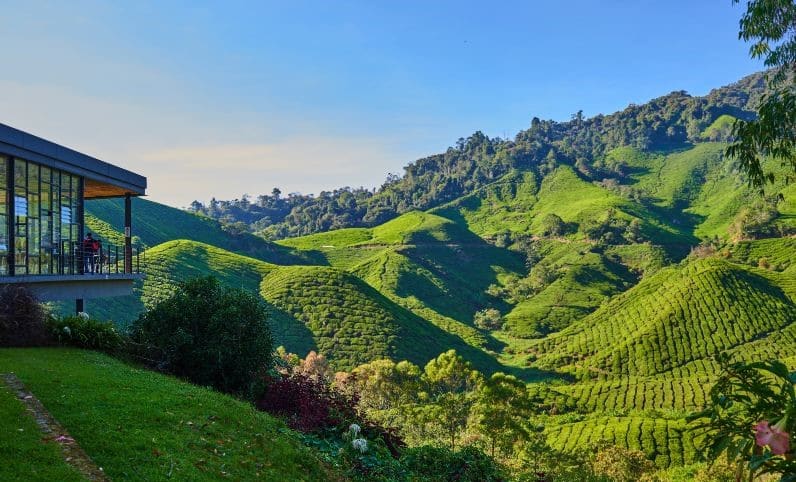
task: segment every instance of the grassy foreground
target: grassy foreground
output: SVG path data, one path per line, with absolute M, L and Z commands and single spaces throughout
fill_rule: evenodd
M 338 479 L 279 421 L 233 398 L 162 375 L 133 367 L 98 353 L 73 349 L 2 349 L 0 353 L 0 372 L 14 372 L 112 480 L 277 480 L 310 481 Z M 40 435 L 32 420 L 24 421 L 22 405 L 7 391 L 0 391 L 0 451 L 4 461 L 19 460 L 16 464 L 0 463 L 0 480 L 79 480 L 64 463 L 58 463 L 58 447 L 39 444 Z
M 0 466 L 0 480 L 32 480 L 77 481 L 84 479 L 65 462 L 56 443 L 42 441 L 42 434 L 31 416 L 27 414 L 23 405 L 4 385 L 0 390 L 0 458 L 3 462 Z

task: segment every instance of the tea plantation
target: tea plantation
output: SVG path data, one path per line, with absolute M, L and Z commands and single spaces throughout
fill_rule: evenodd
M 452 347 L 482 372 L 506 371 L 528 382 L 549 381 L 549 397 L 565 401 L 571 412 L 546 415 L 545 433 L 551 446 L 569 451 L 607 442 L 641 450 L 661 468 L 696 461 L 694 442 L 687 432 L 685 415 L 702 407 L 719 368 L 714 356 L 723 351 L 736 359 L 783 358 L 796 367 L 796 192 L 793 186 L 774 186 L 785 198 L 764 204 L 723 157 L 724 144 L 712 141 L 727 123 L 719 118 L 703 132 L 705 142 L 658 149 L 612 148 L 592 167 L 557 163 L 546 170 L 517 167 L 494 181 L 427 211 L 409 210 L 380 225 L 342 229 L 272 242 L 247 234 L 233 235 L 216 221 L 144 200 L 134 201 L 135 233 L 146 250 L 147 274 L 132 296 L 88 304 L 90 312 L 123 325 L 174 289 L 175 283 L 195 276 L 214 275 L 224 283 L 257 292 L 268 306 L 277 343 L 302 356 L 313 349 L 327 356 L 335 370 L 347 370 L 376 359 L 408 360 L 421 365 Z M 93 201 L 88 208 L 90 229 L 118 243 L 122 211 L 118 201 Z M 493 315 L 492 325 L 476 323 L 487 312 Z

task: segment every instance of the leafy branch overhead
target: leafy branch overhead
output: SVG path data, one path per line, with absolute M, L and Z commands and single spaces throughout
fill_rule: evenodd
M 732 133 L 737 140 L 727 148 L 727 156 L 737 159 L 748 175 L 750 184 L 762 189 L 766 183 L 775 183 L 776 173 L 763 168 L 763 159 L 770 158 L 781 161 L 782 167 L 788 167 L 796 174 L 796 85 L 793 80 L 796 69 L 796 4 L 790 0 L 754 0 L 747 3 L 747 10 L 740 22 L 739 38 L 751 43 L 750 52 L 752 58 L 763 59 L 766 67 L 772 69 L 767 75 L 769 91 L 764 94 L 757 109 L 757 118 L 749 120 L 736 120 Z M 786 179 L 792 179 L 793 174 L 787 173 Z

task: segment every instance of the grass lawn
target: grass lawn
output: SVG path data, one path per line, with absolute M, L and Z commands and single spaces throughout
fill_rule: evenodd
M 32 416 L 26 413 L 24 405 L 3 384 L 0 388 L 0 461 L 0 480 L 6 481 L 15 480 L 46 481 L 77 481 L 84 480 L 76 471 L 66 464 L 61 454 L 61 450 L 57 443 L 43 441 L 41 433 Z
M 14 372 L 92 458 L 114 480 L 269 480 L 312 481 L 341 479 L 320 462 L 281 422 L 233 398 L 162 375 L 133 367 L 98 353 L 73 349 L 2 349 L 0 353 L 0 372 Z M 22 406 L 6 391 L 0 393 L 1 418 L 0 449 L 4 462 L 0 467 L 0 480 L 26 479 L 32 470 L 52 470 L 50 480 L 76 480 L 68 468 L 57 464 L 57 448 L 39 444 L 40 435 L 32 420 L 26 426 L 21 422 Z

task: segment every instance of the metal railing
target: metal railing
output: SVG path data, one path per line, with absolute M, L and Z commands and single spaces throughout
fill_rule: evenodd
M 77 244 L 76 249 L 79 272 L 86 275 L 95 274 L 107 274 L 126 273 L 125 268 L 126 262 L 124 252 L 124 246 L 111 244 L 107 244 L 100 242 L 100 250 L 95 250 L 84 247 L 83 243 Z M 141 274 L 146 263 L 145 251 L 136 247 L 132 247 L 130 261 L 130 272 L 134 274 Z

